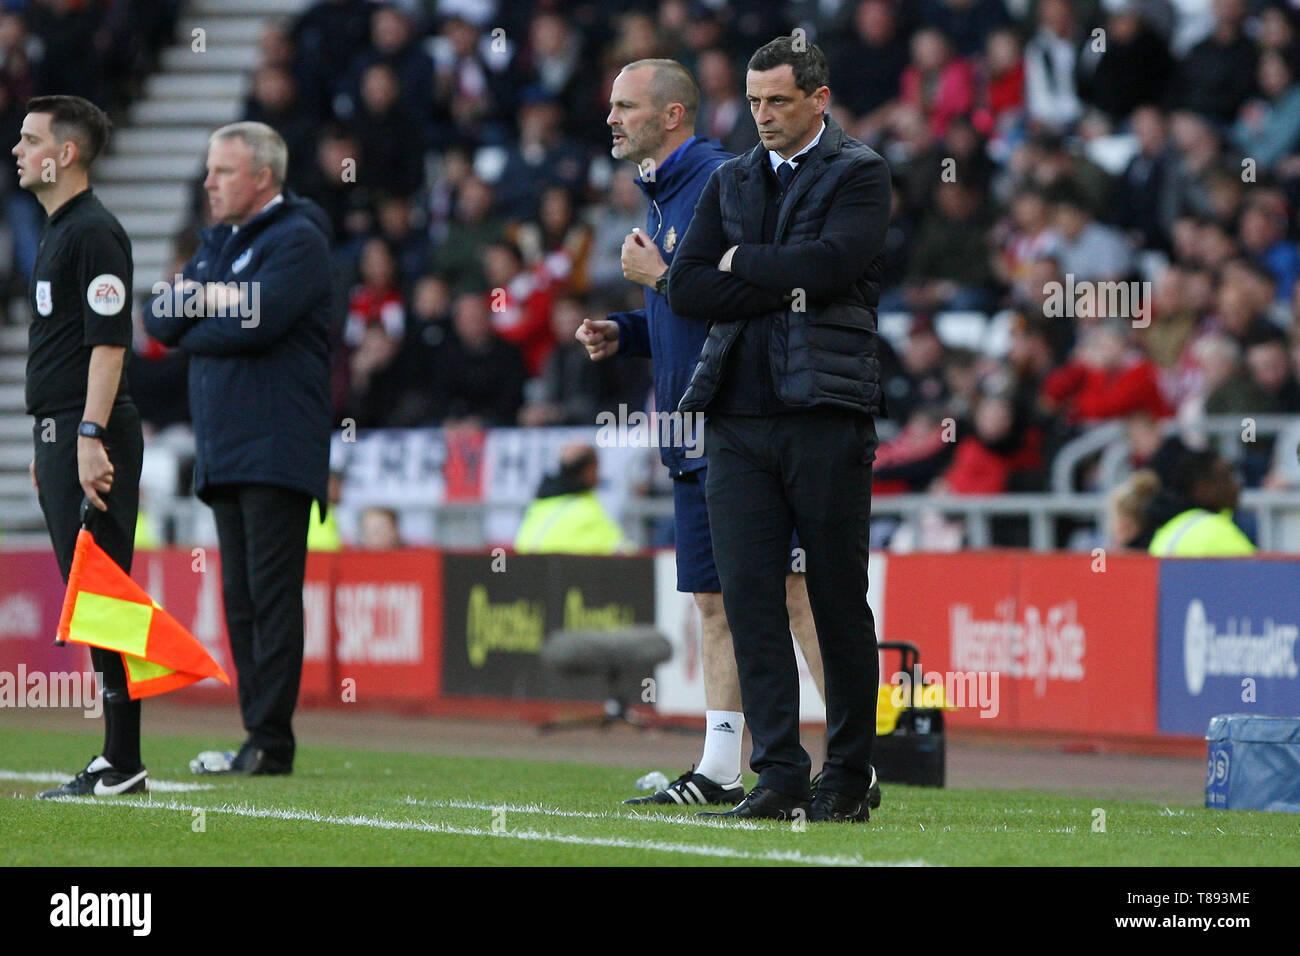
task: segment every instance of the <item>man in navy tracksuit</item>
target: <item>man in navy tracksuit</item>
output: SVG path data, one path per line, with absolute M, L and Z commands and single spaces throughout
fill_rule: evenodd
M 189 352 L 189 394 L 196 444 L 195 493 L 213 508 L 220 544 L 225 612 L 247 739 L 237 753 L 206 752 L 192 765 L 196 772 L 286 774 L 292 771 L 295 748 L 291 720 L 298 694 L 303 654 L 303 587 L 309 514 L 313 498 L 326 508 L 331 421 L 329 327 L 331 296 L 328 218 L 316 205 L 283 190 L 288 151 L 278 133 L 261 123 L 239 123 L 216 130 L 210 141 L 205 184 L 215 225 L 200 232 L 201 245 L 175 286 L 164 288 L 145 308 L 145 325 L 156 339 Z
M 645 309 L 612 314 L 605 320 L 586 320 L 576 335 L 596 361 L 618 354 L 653 357 L 657 409 L 675 410 L 690 380 L 707 334 L 706 324 L 673 315 L 666 297 L 667 267 L 692 218 L 695 206 L 712 172 L 732 156 L 717 145 L 693 136 L 700 93 L 689 71 L 671 59 L 639 60 L 624 67 L 613 83 L 608 121 L 613 137 L 612 156 L 638 164 L 638 183 L 650 202 L 645 233 L 633 232 L 623 244 L 624 276 L 645 286 Z M 683 428 L 683 444 L 661 444 L 661 457 L 674 481 L 675 542 L 679 591 L 692 593 L 701 614 L 706 708 L 706 739 L 700 764 L 658 792 L 626 802 L 665 804 L 736 804 L 742 799 L 741 746 L 744 721 L 732 642 L 721 600 L 721 587 L 714 561 L 704 490 L 707 461 L 701 454 L 698 429 Z M 801 574 L 788 575 L 791 624 L 820 688 L 822 676 L 821 659 Z

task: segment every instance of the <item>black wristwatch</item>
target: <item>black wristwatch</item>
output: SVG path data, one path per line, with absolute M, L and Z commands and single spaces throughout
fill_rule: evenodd
M 104 427 L 97 423 L 89 421 L 82 421 L 79 425 L 77 431 L 78 436 L 82 436 L 102 440 L 104 435 Z
M 668 273 L 666 272 L 656 279 L 654 286 L 654 290 L 659 294 L 666 297 L 668 288 Z

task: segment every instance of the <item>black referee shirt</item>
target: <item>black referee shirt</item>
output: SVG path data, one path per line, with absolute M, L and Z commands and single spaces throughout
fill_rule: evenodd
M 134 265 L 129 240 L 118 220 L 107 210 L 89 188 L 66 202 L 50 217 L 44 228 L 31 281 L 31 302 L 34 318 L 29 330 L 29 348 L 26 375 L 26 403 L 28 414 L 39 416 L 84 409 L 90 358 L 94 345 L 130 346 L 132 340 L 131 295 Z M 116 399 L 119 403 L 129 397 L 124 369 Z

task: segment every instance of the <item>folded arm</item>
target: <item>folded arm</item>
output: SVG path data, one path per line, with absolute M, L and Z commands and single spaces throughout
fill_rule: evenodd
M 227 306 L 224 315 L 211 315 L 196 322 L 179 339 L 178 346 L 194 354 L 213 355 L 256 354 L 270 349 L 304 315 L 304 296 L 315 301 L 322 283 L 329 285 L 329 251 L 323 238 L 314 232 L 302 231 L 271 247 L 261 264 L 240 286 L 240 301 Z
M 763 289 L 732 272 L 718 270 L 719 262 L 731 244 L 726 239 L 722 221 L 717 170 L 709 179 L 696 206 L 692 220 L 670 266 L 668 294 L 670 308 L 679 316 L 711 320 L 730 320 L 751 317 L 783 309 L 789 300 L 782 292 Z

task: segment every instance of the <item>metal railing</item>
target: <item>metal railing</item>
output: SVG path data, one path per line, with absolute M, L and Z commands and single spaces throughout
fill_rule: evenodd
M 927 512 L 936 512 L 950 519 L 960 519 L 965 525 L 964 547 L 978 549 L 995 546 L 992 523 L 996 518 L 1022 518 L 1028 522 L 1028 548 L 1037 551 L 1059 550 L 1068 544 L 1058 538 L 1058 521 L 1075 518 L 1103 533 L 1106 519 L 1106 494 L 1096 493 L 1010 493 L 997 495 L 945 496 L 926 494 L 883 495 L 872 498 L 872 518 L 918 519 Z M 1240 510 L 1254 515 L 1258 547 L 1265 552 L 1300 553 L 1300 491 L 1249 489 L 1241 493 Z M 434 539 L 438 547 L 472 549 L 490 546 L 485 533 L 489 513 L 523 513 L 518 503 L 448 503 L 432 509 Z M 631 497 L 625 502 L 622 523 L 628 538 L 641 546 L 649 545 L 652 521 L 673 518 L 673 503 L 670 497 Z M 158 504 L 153 510 L 155 517 L 166 517 L 176 533 L 176 543 L 184 547 L 196 543 L 193 532 L 207 508 L 190 497 Z
M 1248 442 L 1244 436 L 1248 431 L 1253 441 L 1273 441 L 1273 461 L 1282 476 L 1291 484 L 1300 486 L 1300 419 L 1290 415 L 1261 414 L 1257 415 L 1209 415 L 1193 423 L 1170 426 L 1170 433 L 1179 434 L 1186 443 L 1199 445 L 1210 439 L 1229 462 L 1240 459 Z M 1051 463 L 1051 488 L 1056 494 L 1072 493 L 1074 475 L 1081 463 L 1094 455 L 1099 455 L 1097 478 L 1100 488 L 1113 488 L 1131 471 L 1124 422 L 1112 421 L 1093 426 L 1061 448 Z
M 1101 540 L 1106 518 L 1106 489 L 1112 488 L 1129 472 L 1129 452 L 1123 422 L 1112 422 L 1093 427 L 1061 449 L 1052 463 L 1051 492 L 968 496 L 917 494 L 875 496 L 872 503 L 873 518 L 916 521 L 929 512 L 964 522 L 964 547 L 979 549 L 994 546 L 994 520 L 1017 517 L 1028 523 L 1028 547 L 1039 552 L 1069 546 L 1062 536 L 1061 522 L 1073 518 L 1070 528 L 1089 525 L 1098 530 L 1094 540 Z M 1256 440 L 1272 440 L 1275 470 L 1294 488 L 1300 489 L 1300 417 L 1278 415 L 1236 416 L 1210 416 L 1196 424 L 1192 437 L 1212 438 L 1230 459 L 1243 451 L 1242 433 L 1248 419 Z M 1249 489 L 1241 495 L 1241 510 L 1254 515 L 1256 539 L 1262 551 L 1300 553 L 1300 490 Z M 523 513 L 520 502 L 455 502 L 430 509 L 432 540 L 442 548 L 477 548 L 487 546 L 488 516 Z M 160 494 L 149 503 L 152 516 L 178 545 L 205 544 L 216 539 L 206 508 L 193 499 Z M 654 522 L 673 517 L 672 498 L 668 496 L 627 498 L 621 519 L 628 539 L 642 545 L 650 544 Z M 1098 492 L 1076 492 L 1070 486 L 1080 464 L 1097 455 Z M 402 510 L 402 501 L 393 501 L 391 506 Z
M 1100 532 L 1104 530 L 1107 504 L 1105 495 L 1098 493 L 1010 493 L 1001 495 L 942 496 L 927 494 L 881 495 L 872 499 L 872 518 L 897 517 L 905 520 L 918 518 L 925 512 L 938 512 L 946 517 L 962 519 L 966 528 L 965 547 L 979 549 L 993 547 L 992 520 L 1001 517 L 1018 517 L 1027 519 L 1029 527 L 1029 548 L 1036 551 L 1060 550 L 1064 545 L 1056 540 L 1056 521 L 1067 518 L 1086 519 Z M 1277 491 L 1250 489 L 1241 493 L 1240 510 L 1254 515 L 1260 551 L 1300 553 L 1300 491 Z M 626 503 L 625 526 L 630 532 L 647 519 L 672 517 L 671 499 L 632 499 Z

